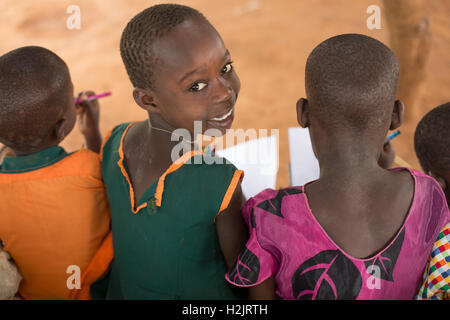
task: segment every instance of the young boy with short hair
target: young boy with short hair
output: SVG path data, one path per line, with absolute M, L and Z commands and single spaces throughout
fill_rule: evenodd
M 73 293 L 69 276 L 78 269 L 82 288 L 89 288 L 95 270 L 88 267 L 110 231 L 110 218 L 109 207 L 101 175 L 101 165 L 98 153 L 101 141 L 98 125 L 98 102 L 87 102 L 85 98 L 93 93 L 86 92 L 81 95 L 85 102 L 75 107 L 73 88 L 68 68 L 63 60 L 51 51 L 41 47 L 31 46 L 16 49 L 0 57 L 0 142 L 13 150 L 3 160 L 0 166 L 0 238 L 4 244 L 4 248 L 13 258 L 23 278 L 19 288 L 19 295 L 25 299 L 69 299 Z M 90 150 L 84 149 L 69 154 L 58 144 L 73 130 L 78 114 L 79 126 Z

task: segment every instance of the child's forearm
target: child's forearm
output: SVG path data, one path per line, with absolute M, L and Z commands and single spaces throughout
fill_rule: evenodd
M 276 296 L 275 292 L 276 290 L 276 286 L 275 281 L 273 277 L 271 277 L 264 281 L 260 284 L 249 288 L 249 299 L 252 300 L 275 300 Z
M 85 140 L 87 149 L 88 149 L 94 152 L 99 153 L 101 148 L 102 140 L 102 136 L 99 130 L 97 128 L 97 130 L 91 133 L 87 134 L 85 134 Z
M 234 193 L 227 209 L 221 213 L 216 219 L 216 229 L 219 243 L 227 265 L 227 269 L 229 270 L 237 259 L 239 254 L 245 247 L 245 243 L 247 242 L 249 235 L 247 226 L 241 215 L 241 209 L 245 202 L 245 197 L 239 184 Z

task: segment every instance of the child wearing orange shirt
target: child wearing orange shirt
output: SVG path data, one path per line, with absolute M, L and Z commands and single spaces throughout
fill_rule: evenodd
M 73 87 L 68 69 L 64 61 L 51 51 L 40 47 L 24 47 L 12 51 L 0 57 L 0 142 L 10 148 L 14 154 L 5 157 L 0 166 L 0 238 L 4 244 L 3 250 L 8 252 L 14 260 L 23 278 L 19 287 L 19 297 L 26 299 L 69 299 L 74 289 L 88 289 L 99 263 L 92 260 L 102 245 L 107 246 L 110 240 L 110 212 L 101 175 L 101 164 L 98 152 L 102 143 L 98 125 L 99 107 L 96 101 L 89 102 L 85 99 L 89 92 L 82 94 L 83 102 L 76 106 L 73 99 Z M 72 130 L 78 117 L 80 130 L 85 137 L 88 148 L 70 154 L 58 145 Z

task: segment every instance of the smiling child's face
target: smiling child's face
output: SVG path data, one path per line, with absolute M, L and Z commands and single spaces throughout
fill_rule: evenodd
M 152 93 L 156 110 L 172 129 L 179 128 L 186 128 L 192 133 L 194 129 L 194 121 L 201 121 L 203 131 L 214 128 L 219 129 L 222 134 L 231 127 L 234 117 L 234 107 L 240 88 L 240 81 L 233 67 L 230 55 L 222 40 L 215 29 L 207 23 L 198 19 L 192 19 L 183 22 L 174 28 L 166 35 L 156 42 L 153 49 L 159 62 L 155 72 L 155 78 Z

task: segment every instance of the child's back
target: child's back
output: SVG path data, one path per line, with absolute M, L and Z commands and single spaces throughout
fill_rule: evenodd
M 90 262 L 108 234 L 110 221 L 109 208 L 101 175 L 101 162 L 98 154 L 85 149 L 69 154 L 57 144 L 73 129 L 76 113 L 73 97 L 73 88 L 66 65 L 61 59 L 48 50 L 37 47 L 25 47 L 13 51 L 0 58 L 0 102 L 1 106 L 0 140 L 14 150 L 16 156 L 5 156 L 0 167 L 0 237 L 5 245 L 4 250 L 10 253 L 23 277 L 19 290 L 20 297 L 27 299 L 67 299 L 80 281 Z M 80 286 L 89 288 L 88 283 L 82 281 Z
M 309 99 L 300 99 L 297 104 L 298 120 L 301 125 L 309 128 L 314 151 L 321 167 L 321 178 L 302 187 L 278 191 L 266 191 L 249 201 L 244 212 L 254 232 L 246 247 L 260 260 L 260 271 L 248 274 L 251 279 L 247 285 L 254 285 L 272 276 L 276 279 L 268 280 L 254 291 L 255 297 L 271 297 L 276 284 L 278 296 L 288 299 L 411 299 L 418 287 L 429 250 L 440 228 L 450 217 L 442 192 L 434 180 L 416 171 L 404 169 L 383 170 L 378 163 L 387 131 L 400 127 L 404 108 L 400 101 L 394 101 L 398 70 L 397 61 L 389 49 L 376 40 L 360 35 L 341 35 L 327 40 L 314 49 L 308 59 L 306 70 L 306 91 Z M 235 267 L 228 275 L 229 281 L 239 284 L 239 268 Z
M 432 179 L 416 171 L 412 171 L 417 192 L 406 220 L 399 230 L 394 233 L 382 248 L 373 254 L 360 258 L 342 247 L 330 231 L 335 230 L 323 226 L 311 210 L 304 187 L 297 187 L 279 190 L 267 190 L 248 201 L 242 212 L 251 227 L 251 237 L 247 245 L 247 249 L 239 259 L 239 263 L 245 266 L 235 266 L 227 276 L 230 282 L 240 285 L 249 286 L 258 284 L 274 275 L 277 288 L 276 294 L 283 299 L 411 299 L 416 292 L 422 278 L 422 272 L 435 236 L 439 230 L 437 226 L 443 224 L 444 219 L 449 219 L 448 210 L 441 201 L 440 191 Z M 355 243 L 372 241 L 371 236 L 360 235 L 361 231 L 356 230 L 357 226 L 353 224 L 354 230 L 347 230 Z M 252 269 L 250 273 L 246 268 Z

